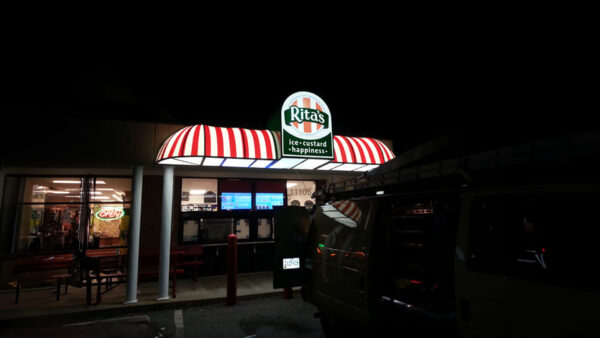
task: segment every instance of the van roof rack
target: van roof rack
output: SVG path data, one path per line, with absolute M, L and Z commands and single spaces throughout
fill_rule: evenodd
M 553 138 L 544 139 L 528 143 L 511 146 L 505 146 L 472 154 L 414 165 L 418 159 L 431 154 L 447 145 L 453 145 L 455 140 L 448 139 L 430 142 L 406 152 L 379 168 L 356 178 L 349 179 L 338 183 L 331 184 L 322 191 L 318 192 L 316 196 L 333 195 L 341 193 L 358 192 L 362 190 L 378 190 L 391 186 L 426 180 L 461 176 L 464 182 L 457 186 L 471 183 L 471 174 L 480 171 L 532 165 L 543 166 L 572 163 L 578 161 L 600 160 L 600 131 L 594 132 L 584 132 Z

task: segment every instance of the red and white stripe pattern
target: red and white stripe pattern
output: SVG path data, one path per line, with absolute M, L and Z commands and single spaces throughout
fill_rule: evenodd
M 396 157 L 385 144 L 378 140 L 370 138 L 361 138 L 341 136 L 334 135 L 334 162 L 344 163 L 367 164 L 382 164 Z
M 164 142 L 158 153 L 156 160 L 158 162 L 167 159 L 181 157 L 209 157 L 232 158 L 259 159 L 268 159 L 273 160 L 277 158 L 277 147 L 272 132 L 265 130 L 255 130 L 236 128 L 229 128 L 215 127 L 204 125 L 196 125 L 183 128 L 172 135 Z
M 330 205 L 339 210 L 339 211 L 353 220 L 358 224 L 361 221 L 362 213 L 357 204 L 351 201 L 344 200 L 342 201 L 338 201 L 330 203 Z
M 273 132 L 266 130 L 256 130 L 237 128 L 226 128 L 203 125 L 193 125 L 181 129 L 169 137 L 163 144 L 158 153 L 156 160 L 158 162 L 168 159 L 191 157 L 209 157 L 255 159 L 276 160 L 280 158 L 281 136 L 279 132 Z M 360 138 L 340 136 L 335 135 L 334 140 L 334 162 L 339 163 L 366 164 L 381 164 L 387 162 L 395 157 L 388 147 L 380 141 L 372 138 Z
M 292 126 L 296 129 L 303 133 L 307 134 L 311 134 L 320 130 L 324 127 L 321 123 L 311 122 L 306 121 L 301 123 L 297 122 L 292 122 Z M 315 109 L 323 112 L 324 110 L 318 102 L 309 97 L 301 97 L 292 102 L 291 106 L 296 106 L 300 108 L 304 108 Z

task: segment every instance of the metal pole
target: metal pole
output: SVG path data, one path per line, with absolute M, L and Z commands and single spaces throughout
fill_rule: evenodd
M 131 223 L 129 229 L 128 261 L 127 266 L 127 287 L 125 304 L 137 303 L 137 289 L 139 265 L 139 243 L 141 223 L 141 210 L 142 198 L 143 176 L 143 166 L 135 166 L 133 180 L 133 194 L 131 210 Z
M 161 232 L 160 243 L 159 266 L 158 296 L 157 300 L 169 300 L 168 290 L 169 292 L 169 268 L 171 232 L 173 193 L 173 188 L 174 166 L 164 166 L 163 187 L 162 213 L 161 222 Z
M 234 234 L 230 234 L 228 237 L 227 260 L 227 305 L 235 305 L 237 302 L 237 236 Z

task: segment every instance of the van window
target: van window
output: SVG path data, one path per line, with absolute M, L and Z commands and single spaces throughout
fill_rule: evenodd
M 392 263 L 398 279 L 404 279 L 416 281 L 421 283 L 425 280 L 430 280 L 434 261 L 433 235 L 435 224 L 432 202 L 426 202 L 424 203 L 415 203 L 404 205 L 397 205 L 392 209 L 390 234 L 391 256 Z
M 353 201 L 346 200 L 324 204 L 315 215 L 313 222 L 316 228 L 316 260 L 323 265 L 323 274 L 333 274 L 337 276 L 338 270 L 327 270 L 327 265 L 345 266 L 352 269 L 363 270 L 365 266 L 367 259 L 369 245 L 369 237 L 365 234 L 371 214 L 373 206 L 372 201 L 366 200 Z M 335 278 L 335 276 L 329 276 L 329 278 Z
M 549 195 L 533 194 L 531 195 L 510 195 L 483 197 L 474 200 L 471 218 L 470 239 L 468 266 L 475 270 L 543 283 L 579 289 L 599 289 L 600 279 L 595 271 L 600 263 L 600 251 L 597 247 L 600 231 L 600 221 L 598 210 L 600 203 L 600 194 L 557 194 Z
M 394 285 L 388 285 L 383 287 L 392 291 L 402 299 L 407 299 L 413 302 L 445 302 L 453 298 L 453 280 L 452 275 L 457 219 L 455 200 L 422 200 L 398 200 L 392 205 L 387 236 L 389 240 L 387 257 L 389 266 L 386 279 L 392 278 Z

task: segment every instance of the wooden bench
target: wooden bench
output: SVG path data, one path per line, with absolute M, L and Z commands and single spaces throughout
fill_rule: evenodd
M 56 301 L 60 300 L 61 281 L 65 279 L 65 295 L 68 291 L 69 278 L 71 277 L 74 256 L 73 252 L 68 254 L 40 255 L 21 257 L 17 258 L 15 267 L 13 271 L 17 278 L 15 283 L 8 283 L 16 288 L 15 305 L 19 302 L 20 291 L 24 282 L 42 282 L 50 280 L 57 280 L 56 297 Z M 60 271 L 59 273 L 51 274 L 47 273 L 55 270 Z
M 139 257 L 139 266 L 138 279 L 148 276 L 159 276 L 159 249 L 151 249 L 149 250 L 140 250 Z M 170 259 L 169 274 L 172 280 L 172 297 L 176 299 L 176 287 L 177 275 L 182 275 L 185 271 L 179 265 L 179 258 L 183 255 L 183 251 L 175 250 L 170 251 Z
M 197 281 L 198 271 L 199 266 L 204 264 L 204 261 L 201 259 L 204 253 L 203 246 L 199 245 L 190 245 L 188 246 L 178 246 L 175 250 L 183 252 L 179 261 L 178 262 L 178 266 L 183 268 L 188 267 L 193 267 L 193 273 L 186 272 L 191 274 L 195 282 Z

